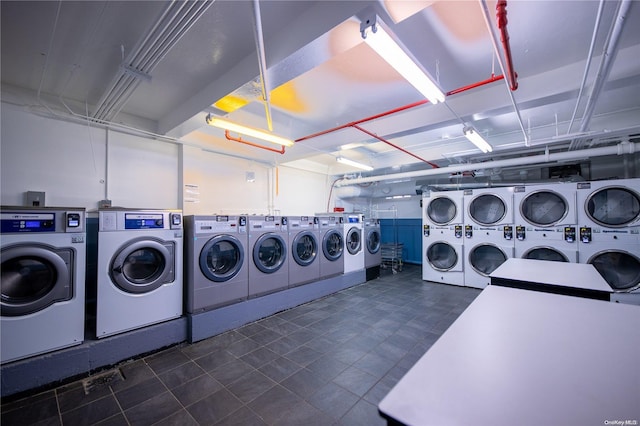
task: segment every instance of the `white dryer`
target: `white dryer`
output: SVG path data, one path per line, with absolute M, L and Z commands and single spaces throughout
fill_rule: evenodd
M 423 193 L 423 242 L 422 279 L 424 280 L 464 286 L 464 253 L 463 222 L 464 216 L 463 201 L 464 195 L 463 191 L 448 191 L 444 192 L 437 192 Z
M 328 278 L 344 274 L 344 245 L 342 216 L 322 214 L 317 214 L 319 225 L 319 239 L 321 246 L 322 257 L 320 255 L 320 279 Z
M 289 277 L 287 261 L 287 243 L 288 237 L 287 218 L 279 216 L 249 216 L 248 220 L 249 228 L 249 245 L 251 252 L 249 263 L 249 297 L 255 297 L 286 289 L 289 284 Z
M 614 290 L 611 300 L 640 304 L 640 242 L 640 179 L 623 179 L 617 180 L 578 183 L 577 192 L 579 223 L 579 258 L 581 263 L 589 263 L 593 265 Z
M 112 208 L 98 211 L 97 284 L 96 319 L 96 338 L 102 338 L 179 317 L 183 314 L 183 235 L 182 214 L 180 210 L 141 210 Z
M 1 261 L 0 346 L 1 364 L 83 343 L 84 335 L 86 238 L 85 229 L 85 208 L 58 208 L 2 207 L 0 212 L 1 228 L 0 257 Z
M 360 213 L 345 213 L 343 222 L 344 228 L 344 242 L 345 246 L 344 261 L 344 274 L 362 270 L 365 268 L 363 244 L 363 230 L 364 216 Z
M 515 256 L 521 258 L 569 262 L 578 262 L 576 191 L 576 183 L 558 183 L 546 185 L 514 186 L 515 222 Z
M 186 291 L 186 299 L 185 310 L 189 313 L 198 313 L 222 306 L 233 304 L 247 299 L 249 290 L 248 281 L 248 245 L 247 222 L 246 216 L 209 215 L 211 216 L 185 216 L 184 220 L 185 234 L 185 260 L 184 271 Z
M 318 222 L 314 216 L 290 216 L 287 218 L 288 226 L 288 245 L 290 248 L 291 257 L 288 262 L 289 268 L 289 288 L 316 281 L 320 278 L 320 248 Z
M 513 187 L 501 187 L 470 190 L 464 190 L 464 213 L 465 259 L 464 270 L 466 286 L 484 288 L 490 283 L 489 274 L 508 259 L 514 256 L 514 218 Z

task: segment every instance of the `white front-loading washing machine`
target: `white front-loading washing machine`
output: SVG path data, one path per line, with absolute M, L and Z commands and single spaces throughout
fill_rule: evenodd
M 86 238 L 85 227 L 85 208 L 27 207 L 1 207 L 0 217 L 1 223 L 0 257 L 1 261 L 0 346 L 1 363 L 13 361 L 79 344 L 84 340 Z
M 490 274 L 509 258 L 514 257 L 514 218 L 513 187 L 500 187 L 469 190 L 464 190 L 464 251 L 465 261 L 464 266 L 465 286 L 484 288 L 490 283 Z
M 579 220 L 579 262 L 592 264 L 605 279 L 614 291 L 610 300 L 628 303 L 640 304 L 640 179 L 622 179 L 616 180 L 586 182 L 577 184 L 577 196 Z
M 113 208 L 98 210 L 97 276 L 96 325 L 96 338 L 102 338 L 180 317 L 183 312 L 183 233 L 182 214 L 180 210 L 145 210 Z
M 289 282 L 287 247 L 288 233 L 287 218 L 280 216 L 258 216 L 248 216 L 248 239 L 251 252 L 249 263 L 249 297 L 255 297 L 279 291 L 288 288 Z
M 515 223 L 515 256 L 521 258 L 569 262 L 576 263 L 578 259 L 576 189 L 576 183 L 556 183 L 546 185 L 514 186 Z
M 290 248 L 291 257 L 288 262 L 289 270 L 289 287 L 294 287 L 313 282 L 318 281 L 320 277 L 320 248 L 318 222 L 316 217 L 312 216 L 287 216 L 288 228 L 288 245 Z
M 185 241 L 184 280 L 186 298 L 185 309 L 187 313 L 199 313 L 219 307 L 233 304 L 247 299 L 249 290 L 248 279 L 248 247 L 247 216 L 212 215 L 184 216 Z
M 345 246 L 344 261 L 344 274 L 348 273 L 363 270 L 365 266 L 364 265 L 363 234 L 363 228 L 364 216 L 360 213 L 345 213 L 343 221 L 344 231 L 344 242 Z
M 423 192 L 423 226 L 422 249 L 423 253 L 422 266 L 422 279 L 424 280 L 464 286 L 464 248 L 463 229 L 464 211 L 463 207 L 464 191 L 446 191 L 444 192 Z
M 317 214 L 319 229 L 319 239 L 321 246 L 322 257 L 320 255 L 320 279 L 328 278 L 344 274 L 344 245 L 342 216 Z

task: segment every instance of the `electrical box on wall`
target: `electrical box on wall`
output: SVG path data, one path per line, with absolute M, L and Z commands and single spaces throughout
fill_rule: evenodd
M 25 205 L 32 207 L 45 207 L 45 192 L 35 191 L 26 191 L 25 194 Z
M 105 200 L 100 200 L 98 203 L 99 208 L 108 208 L 112 207 L 112 201 L 108 199 L 103 199 Z

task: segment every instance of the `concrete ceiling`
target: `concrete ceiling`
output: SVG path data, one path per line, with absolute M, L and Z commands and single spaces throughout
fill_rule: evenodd
M 594 113 L 582 121 L 620 2 L 604 1 L 595 38 L 594 33 L 599 1 L 509 1 L 507 6 L 508 31 L 519 88 L 511 92 L 503 79 L 447 97 L 446 104 L 424 104 L 360 124 L 369 134 L 351 127 L 295 143 L 282 154 L 227 140 L 222 130 L 206 125 L 205 116 L 210 113 L 266 130 L 268 124 L 262 98 L 257 35 L 262 34 L 267 72 L 264 80 L 269 91 L 274 133 L 294 140 L 424 100 L 422 96 L 363 42 L 359 29 L 361 20 L 376 13 L 425 69 L 435 76 L 445 93 L 502 75 L 480 1 L 259 1 L 173 2 L 157 1 L 1 1 L 2 58 L 1 69 L 3 98 L 28 95 L 37 100 L 36 107 L 76 117 L 85 116 L 138 128 L 222 153 L 278 165 L 284 164 L 339 175 L 360 171 L 335 162 L 339 154 L 375 167 L 364 175 L 384 175 L 396 171 L 468 163 L 471 170 L 476 162 L 537 152 L 549 146 L 558 149 L 599 143 L 598 138 L 581 140 L 573 134 L 580 130 L 634 137 L 640 126 L 640 7 L 632 1 L 601 92 L 593 96 Z M 495 149 L 484 155 L 462 136 L 463 122 L 473 125 Z M 593 37 L 594 49 L 582 97 L 577 99 Z M 486 2 L 492 30 L 499 40 L 495 16 L 496 2 Z M 570 132 L 568 127 L 577 103 L 578 111 Z M 273 149 L 269 142 L 250 141 Z M 353 149 L 339 150 L 345 144 L 355 144 Z M 393 145 L 382 142 L 370 134 L 383 138 Z

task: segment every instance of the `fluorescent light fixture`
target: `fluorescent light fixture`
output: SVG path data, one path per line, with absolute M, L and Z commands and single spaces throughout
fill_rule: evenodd
M 339 163 L 347 165 L 361 169 L 366 171 L 370 171 L 374 170 L 374 168 L 370 166 L 342 157 L 337 157 L 336 159 Z
M 471 126 L 468 126 L 463 129 L 464 134 L 467 138 L 470 141 L 480 149 L 484 153 L 491 152 L 492 148 L 484 138 Z
M 365 145 L 365 143 L 359 142 L 353 142 L 355 143 L 350 143 L 343 145 L 340 146 L 340 150 L 349 150 L 361 147 Z
M 294 145 L 294 141 L 262 130 L 249 127 L 237 124 L 222 118 L 214 117 L 210 114 L 206 116 L 206 121 L 209 125 L 227 130 L 270 142 L 275 144 L 282 145 L 289 147 Z
M 433 104 L 445 101 L 445 95 L 440 88 L 436 85 L 431 77 L 405 52 L 401 46 L 397 44 L 385 29 L 374 20 L 365 21 L 367 24 L 373 21 L 369 28 L 364 27 L 365 23 L 361 24 L 361 31 L 365 42 L 411 84 Z

